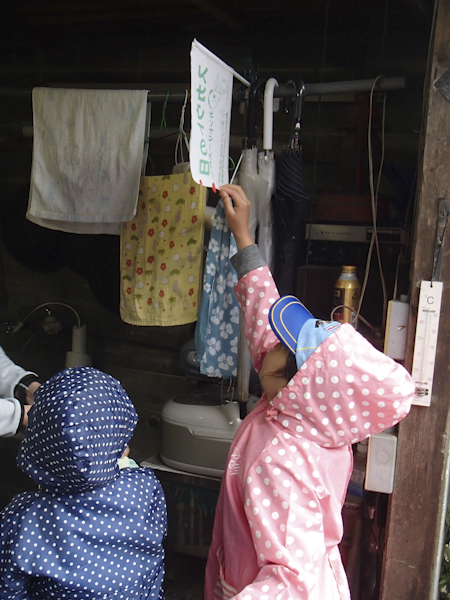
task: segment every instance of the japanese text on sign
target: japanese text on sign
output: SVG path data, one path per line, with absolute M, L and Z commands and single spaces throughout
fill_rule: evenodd
M 190 159 L 192 175 L 196 182 L 212 188 L 228 183 L 228 162 L 233 79 L 233 70 L 195 40 L 191 49 L 191 120 Z

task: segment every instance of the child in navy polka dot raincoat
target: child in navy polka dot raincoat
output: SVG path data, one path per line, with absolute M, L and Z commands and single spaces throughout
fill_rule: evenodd
M 35 403 L 29 414 L 29 423 L 17 458 L 18 466 L 39 485 L 39 492 L 18 494 L 2 512 L 0 527 L 0 599 L 41 600 L 57 599 L 90 600 L 97 599 L 146 600 L 163 598 L 164 554 L 162 543 L 167 529 L 165 498 L 160 484 L 150 468 L 119 468 L 118 462 L 125 450 L 137 423 L 137 414 L 127 394 L 116 379 L 91 367 L 66 369 L 44 383 L 35 394 Z
M 349 588 L 338 547 L 343 533 L 341 512 L 352 467 L 352 444 L 394 425 L 406 416 L 410 408 L 414 389 L 411 377 L 403 367 L 377 350 L 349 324 L 317 321 L 294 296 L 280 298 L 271 275 L 248 230 L 249 202 L 240 186 L 226 185 L 220 190 L 228 224 L 235 237 L 239 252 L 231 259 L 240 279 L 235 290 L 244 318 L 247 342 L 264 394 L 237 431 L 231 446 L 218 501 L 205 578 L 205 600 L 350 600 Z M 295 359 L 293 369 L 289 368 L 290 357 Z

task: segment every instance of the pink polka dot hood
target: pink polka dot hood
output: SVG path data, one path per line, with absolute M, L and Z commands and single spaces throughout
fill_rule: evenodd
M 284 389 L 272 401 L 268 414 L 275 419 L 281 419 L 281 425 L 294 434 L 300 434 L 319 445 L 328 448 L 354 444 L 361 440 L 396 424 L 409 413 L 410 403 L 409 397 L 413 395 L 413 385 L 406 371 L 391 359 L 377 350 L 349 324 L 343 324 L 321 344 L 303 365 Z
M 414 390 L 411 378 L 403 367 L 379 351 L 349 324 L 343 324 L 322 343 L 301 366 L 288 385 L 268 405 L 268 416 L 281 422 L 282 426 L 294 435 L 298 434 L 325 448 L 338 447 L 355 443 L 396 424 L 408 414 Z M 279 296 L 271 281 L 271 276 L 267 267 L 261 267 L 242 278 L 235 290 L 245 318 L 248 342 L 256 372 L 260 370 L 265 354 L 277 344 L 278 340 L 267 321 L 257 315 L 268 315 L 270 307 Z
M 413 396 L 413 380 L 403 367 L 377 350 L 349 324 L 337 328 L 308 358 L 285 387 L 270 402 L 265 393 L 237 431 L 231 446 L 217 507 L 205 578 L 205 600 L 268 600 L 273 597 L 282 600 L 349 600 L 350 594 L 339 551 L 343 530 L 341 512 L 352 467 L 352 444 L 394 425 L 408 414 Z M 278 342 L 268 320 L 269 309 L 279 296 L 267 265 L 246 272 L 234 289 L 245 320 L 245 334 L 255 369 L 259 373 L 265 356 Z

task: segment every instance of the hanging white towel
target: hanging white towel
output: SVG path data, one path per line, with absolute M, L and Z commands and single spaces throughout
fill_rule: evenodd
M 148 90 L 91 90 L 52 88 L 34 88 L 32 93 L 33 109 L 33 156 L 27 219 L 44 227 L 75 233 L 107 233 L 120 234 L 120 223 L 133 219 L 136 210 L 144 149 Z

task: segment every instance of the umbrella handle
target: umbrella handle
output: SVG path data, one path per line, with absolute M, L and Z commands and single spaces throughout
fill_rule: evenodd
M 305 91 L 305 84 L 301 78 L 296 86 L 296 95 L 294 108 L 293 123 L 292 131 L 291 135 L 290 148 L 294 150 L 300 149 L 301 121 L 303 104 L 303 100 Z M 293 83 L 292 81 L 287 83 Z
M 274 100 L 274 89 L 279 85 L 277 80 L 274 77 L 267 80 L 264 93 L 264 117 L 263 140 L 263 150 L 271 150 L 273 143 L 273 122 Z

